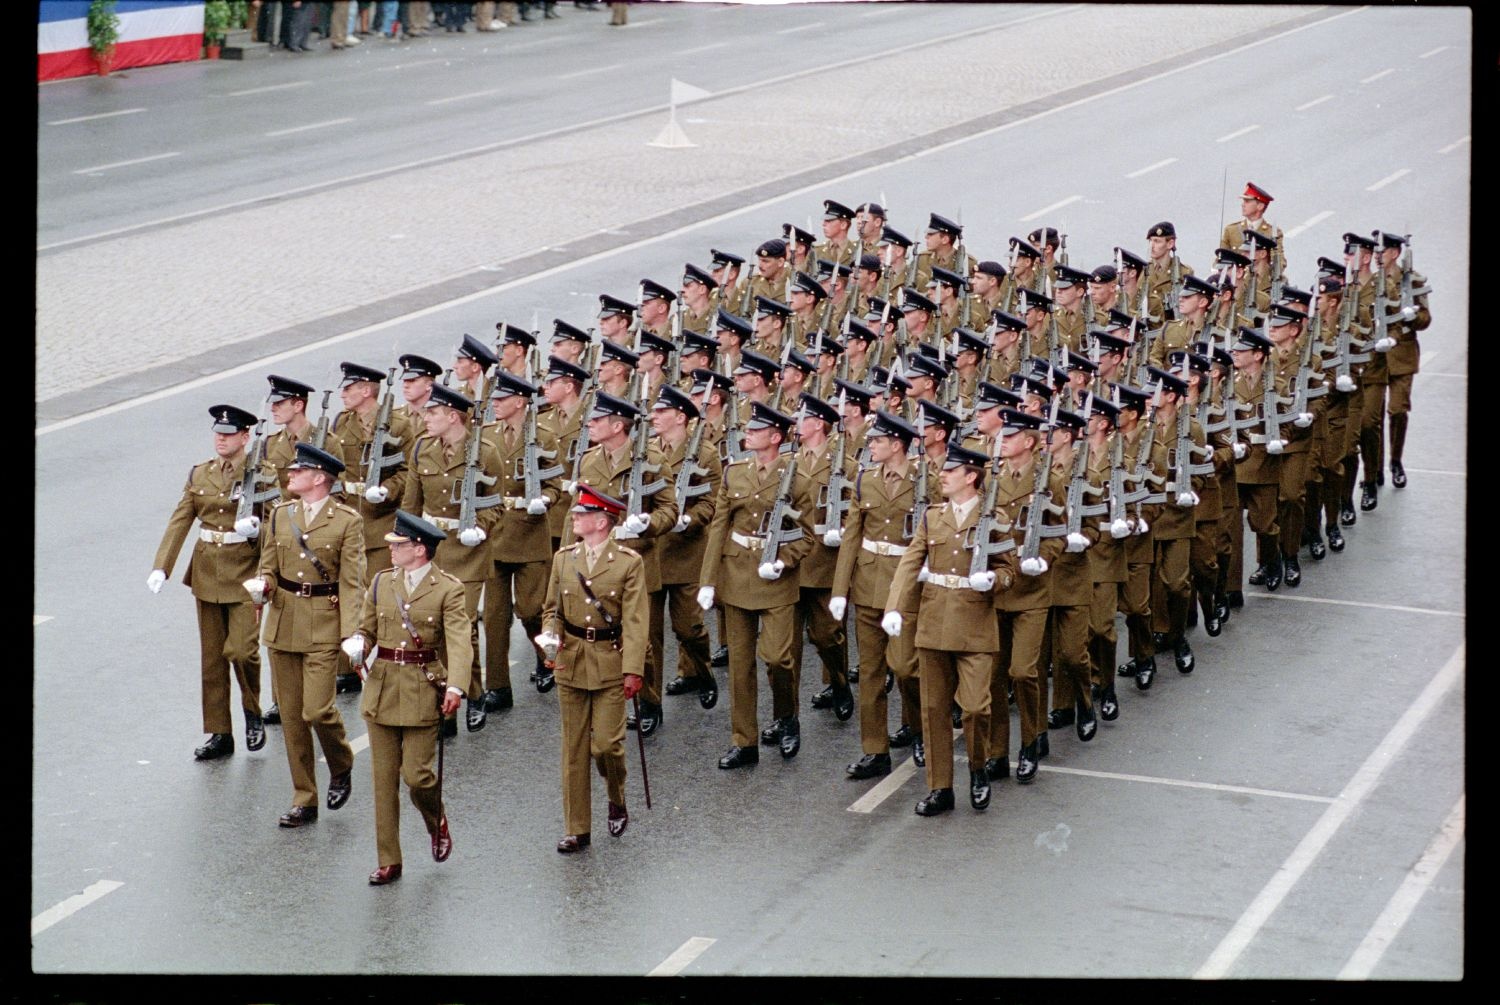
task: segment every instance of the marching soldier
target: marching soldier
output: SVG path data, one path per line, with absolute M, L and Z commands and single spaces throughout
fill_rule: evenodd
M 1163 221 L 1152 226 L 1147 232 L 1150 249 L 1150 261 L 1143 280 L 1147 291 L 1147 308 L 1151 318 L 1163 318 L 1176 308 L 1176 297 L 1180 290 L 1181 276 L 1193 273 L 1193 268 L 1180 260 L 1176 251 L 1177 241 L 1175 227 L 1170 221 Z
M 1118 676 L 1134 677 L 1138 690 L 1148 690 L 1153 682 L 1156 669 L 1151 606 L 1151 584 L 1155 551 L 1152 525 L 1155 520 L 1155 508 L 1148 505 L 1138 505 L 1134 516 L 1126 518 L 1130 535 L 1123 543 L 1127 567 L 1127 577 L 1120 592 L 1120 611 L 1126 618 L 1128 661 L 1117 669 Z M 1123 439 L 1122 462 L 1130 472 L 1141 468 L 1142 452 L 1146 454 L 1144 468 L 1160 472 L 1165 460 L 1152 458 L 1154 434 L 1148 437 L 1142 419 L 1147 407 L 1148 395 L 1133 387 L 1116 383 L 1111 387 L 1118 399 L 1117 436 Z
M 1007 311 L 1015 309 L 1016 299 L 1022 289 L 1043 292 L 1044 281 L 1043 252 L 1029 242 L 1017 237 L 1013 237 L 1008 240 L 1011 251 L 1010 280 L 1002 306 Z
M 824 214 L 822 224 L 825 240 L 814 245 L 813 252 L 817 257 L 827 259 L 837 264 L 848 264 L 853 261 L 855 246 L 849 235 L 855 216 L 855 211 L 833 200 L 824 200 Z
M 310 395 L 315 392 L 312 386 L 292 379 L 273 374 L 267 377 L 270 387 L 271 421 L 281 428 L 267 439 L 264 452 L 266 466 L 275 473 L 280 487 L 282 501 L 290 501 L 293 497 L 288 487 L 289 469 L 295 458 L 295 447 L 298 442 L 310 442 L 315 430 L 306 413 Z
M 1282 571 L 1277 514 L 1277 495 L 1280 483 L 1282 440 L 1268 437 L 1264 431 L 1251 431 L 1258 427 L 1252 422 L 1240 428 L 1233 450 L 1236 461 L 1236 479 L 1240 509 L 1248 512 L 1251 529 L 1257 534 L 1259 563 L 1249 582 L 1274 592 L 1281 584 Z M 1264 381 L 1276 381 L 1275 369 L 1267 364 L 1272 345 L 1267 338 L 1252 329 L 1241 327 L 1231 351 L 1236 371 L 1234 397 L 1239 414 L 1248 413 L 1247 419 L 1265 420 L 1263 407 Z M 1243 556 L 1243 521 L 1236 525 L 1235 554 Z M 1241 587 L 1234 569 L 1242 569 L 1242 556 L 1230 573 L 1229 584 L 1237 590 Z M 1287 388 L 1272 385 L 1274 393 L 1283 394 Z
M 582 430 L 585 414 L 580 395 L 589 378 L 588 372 L 580 366 L 554 355 L 548 358 L 548 368 L 542 390 L 548 406 L 538 417 L 539 428 L 556 447 L 558 460 L 566 462 L 572 457 Z M 551 545 L 550 554 L 556 552 L 564 532 L 565 507 L 553 505 L 547 508 L 547 520 Z
M 1244 238 L 1251 262 L 1247 294 L 1243 299 L 1242 309 L 1245 314 L 1266 314 L 1274 301 L 1273 290 L 1276 281 L 1275 266 L 1276 243 L 1272 238 L 1252 229 L 1244 229 Z
M 790 282 L 793 275 L 798 271 L 807 272 L 813 271 L 813 259 L 812 250 L 814 242 L 813 235 L 809 232 L 792 224 L 783 224 L 783 235 L 788 250 L 783 282 Z M 783 299 L 787 295 L 784 289 L 782 295 Z
M 931 213 L 925 236 L 926 250 L 918 255 L 916 281 L 908 284 L 924 290 L 932 277 L 932 268 L 939 267 L 965 277 L 972 273 L 976 262 L 972 255 L 964 254 L 960 261 L 960 244 L 963 230 L 962 226 L 936 213 Z
M 671 333 L 671 317 L 677 296 L 672 290 L 654 280 L 644 279 L 640 281 L 641 301 L 639 308 L 639 316 L 642 330 L 663 338 L 669 338 Z
M 1185 407 L 1188 385 L 1184 378 L 1152 366 L 1148 371 L 1159 389 L 1153 463 L 1159 455 L 1162 466 L 1154 472 L 1163 479 L 1165 498 L 1151 527 L 1155 551 L 1151 606 L 1154 634 L 1153 645 L 1172 646 L 1178 672 L 1186 674 L 1194 670 L 1195 658 L 1186 637 L 1187 621 L 1192 597 L 1191 550 L 1197 530 L 1194 512 L 1200 500 L 1198 492 L 1204 482 L 1201 475 L 1190 475 L 1186 484 L 1176 484 L 1177 471 L 1191 468 L 1207 444 L 1204 432 L 1189 412 L 1187 418 L 1190 449 L 1187 457 L 1177 457 L 1181 444 L 1178 434 L 1178 410 Z
M 1313 452 L 1316 421 L 1326 406 L 1326 400 L 1309 398 L 1306 411 L 1294 416 L 1282 428 L 1284 443 L 1281 459 L 1277 523 L 1281 531 L 1279 539 L 1284 582 L 1290 589 L 1298 586 L 1302 577 L 1298 555 L 1305 518 L 1304 501 L 1308 479 L 1316 459 Z M 1304 313 L 1288 305 L 1278 304 L 1272 308 L 1268 330 L 1274 349 L 1271 361 L 1278 385 L 1284 385 L 1290 395 L 1301 381 L 1314 391 L 1321 387 L 1321 358 L 1312 352 L 1309 373 L 1303 375 L 1301 365 Z
M 1338 386 L 1338 381 L 1329 381 L 1323 420 L 1325 427 L 1325 442 L 1319 456 L 1321 480 L 1316 492 L 1309 488 L 1305 525 L 1305 536 L 1315 559 L 1320 559 L 1326 549 L 1340 553 L 1346 545 L 1339 524 L 1340 504 L 1347 494 L 1345 482 L 1350 440 L 1358 438 L 1351 435 L 1351 400 L 1358 394 L 1353 375 L 1358 364 L 1351 364 L 1347 386 Z M 1318 309 L 1321 344 L 1314 349 L 1320 354 L 1336 353 L 1343 302 L 1344 288 L 1341 267 L 1336 275 L 1320 275 Z M 1327 539 L 1324 544 L 1324 525 Z
M 1091 698 L 1101 720 L 1112 721 L 1119 717 L 1119 706 L 1115 688 L 1115 658 L 1117 650 L 1116 617 L 1120 594 L 1128 577 L 1124 543 L 1130 532 L 1125 520 L 1100 519 L 1095 523 L 1099 539 L 1087 550 L 1091 585 L 1088 621 L 1090 675 L 1092 684 Z M 1113 432 L 1119 410 L 1111 401 L 1095 396 L 1087 422 L 1088 480 L 1091 485 L 1104 489 L 1098 501 L 1108 504 L 1113 456 Z
M 890 226 L 884 226 L 878 248 L 882 264 L 882 285 L 878 297 L 882 300 L 889 300 L 892 294 L 905 285 L 915 285 L 917 281 L 916 263 L 911 254 L 913 240 Z M 922 282 L 925 289 L 925 276 Z
M 1212 433 L 1195 417 L 1195 427 L 1202 429 L 1213 470 L 1204 474 L 1191 490 L 1199 496 L 1194 511 L 1194 535 L 1190 547 L 1190 566 L 1193 592 L 1201 609 L 1204 628 L 1209 637 L 1217 637 L 1222 631 L 1217 599 L 1220 592 L 1220 570 L 1218 558 L 1219 529 L 1223 521 L 1222 471 L 1233 469 L 1231 424 L 1221 419 L 1222 428 Z M 1189 408 L 1194 416 L 1209 416 L 1212 425 L 1212 409 L 1204 409 L 1204 404 L 1213 405 L 1212 370 L 1213 362 L 1209 356 L 1200 354 L 1207 344 L 1195 344 L 1194 351 L 1176 350 L 1168 357 L 1173 372 L 1188 382 L 1187 399 L 1178 406 Z
M 711 273 L 691 263 L 687 263 L 682 281 L 681 292 L 683 311 L 682 325 L 685 332 L 705 334 L 718 308 L 717 291 L 719 283 Z
M 581 483 L 571 513 L 570 532 L 574 542 L 554 555 L 543 612 L 544 631 L 534 641 L 547 654 L 558 682 L 561 723 L 562 776 L 565 834 L 556 847 L 561 854 L 577 853 L 591 844 L 591 788 L 588 769 L 591 758 L 607 785 L 607 831 L 616 838 L 623 834 L 629 821 L 625 798 L 625 702 L 642 691 L 650 620 L 645 567 L 641 556 L 610 534 L 626 511 L 625 503 Z
M 360 705 L 370 743 L 378 867 L 368 876 L 370 885 L 386 885 L 400 878 L 403 866 L 399 835 L 399 783 L 403 779 L 431 837 L 433 860 L 446 861 L 453 846 L 441 790 L 441 767 L 434 773 L 433 762 L 442 718 L 454 715 L 469 683 L 471 629 L 464 584 L 432 561 L 446 534 L 434 524 L 399 510 L 385 539 L 391 551 L 391 566 L 375 574 L 362 594 L 360 627 L 343 642 L 343 651 L 354 666 L 364 667 L 366 650 L 373 646 L 373 656 Z
M 331 811 L 340 808 L 349 798 L 354 754 L 347 739 L 342 718 L 333 700 L 340 640 L 353 634 L 360 611 L 357 599 L 364 575 L 363 521 L 357 511 L 330 498 L 329 492 L 345 466 L 334 455 L 305 443 L 297 443 L 295 461 L 287 468 L 288 486 L 296 500 L 275 507 L 266 521 L 267 534 L 256 575 L 243 584 L 256 604 L 268 604 L 263 630 L 279 702 L 284 701 L 283 729 L 294 790 L 293 807 L 278 820 L 282 827 L 295 828 L 316 821 L 318 792 L 314 768 L 312 735 L 315 731 L 330 771 L 326 804 Z
M 721 309 L 717 314 L 715 334 L 718 344 L 718 357 L 721 369 L 725 372 L 732 373 L 740 364 L 740 357 L 744 346 L 752 339 L 753 323 Z
M 1054 268 L 1055 279 L 1054 288 L 1055 305 L 1053 313 L 1057 324 L 1060 344 L 1069 351 L 1078 352 L 1082 349 L 1084 335 L 1092 320 L 1084 314 L 1084 303 L 1089 281 L 1089 273 L 1063 265 L 1059 265 Z
M 536 335 L 529 331 L 516 325 L 503 322 L 496 324 L 496 330 L 500 333 L 498 365 L 500 370 L 523 379 L 529 379 L 529 359 L 532 348 L 536 345 Z M 483 408 L 483 404 L 479 400 L 480 395 L 476 389 L 476 406 Z M 484 371 L 480 370 L 481 379 Z M 460 389 L 460 393 L 468 395 Z
M 234 753 L 230 707 L 230 668 L 238 682 L 246 726 L 246 747 L 253 751 L 263 748 L 265 736 L 260 703 L 260 661 L 256 611 L 240 584 L 253 575 L 257 563 L 256 526 L 249 537 L 233 528 L 240 494 L 254 490 L 254 472 L 246 472 L 246 446 L 257 417 L 241 408 L 220 404 L 208 409 L 213 422 L 215 457 L 192 468 L 156 554 L 147 585 L 154 595 L 166 581 L 195 519 L 201 528 L 182 582 L 192 590 L 197 608 L 200 639 L 202 719 L 208 740 L 193 751 L 197 760 L 213 760 Z
M 970 326 L 980 329 L 995 311 L 1004 309 L 1011 286 L 1008 273 L 1004 265 L 998 261 L 986 260 L 978 262 L 970 278 L 972 297 Z
M 551 355 L 577 366 L 583 366 L 583 353 L 594 342 L 590 334 L 560 319 L 554 319 L 554 330 L 549 345 Z
M 456 353 L 452 371 L 457 384 L 454 389 L 465 396 L 476 400 L 481 396 L 484 377 L 491 368 L 500 363 L 500 357 L 472 335 L 465 334 L 462 342 Z M 378 538 L 370 539 L 374 541 L 383 541 L 383 534 Z M 503 329 L 509 327 L 502 324 L 496 327 Z M 380 549 L 388 553 L 388 547 Z
M 748 279 L 750 287 L 748 301 L 751 310 L 762 299 L 778 301 L 786 295 L 787 242 L 776 237 L 762 243 L 755 251 L 757 269 Z
M 1385 355 L 1389 400 L 1386 413 L 1389 417 L 1390 435 L 1390 467 L 1393 487 L 1404 488 L 1408 480 L 1402 462 L 1411 398 L 1412 381 L 1419 369 L 1420 349 L 1416 335 L 1431 324 L 1426 277 L 1412 270 L 1410 278 L 1412 289 L 1416 291 L 1410 304 L 1402 304 L 1403 272 L 1401 260 L 1407 239 L 1397 234 L 1386 232 L 1380 234 L 1382 245 L 1379 250 L 1384 275 L 1386 301 L 1397 311 L 1388 321 L 1386 337 L 1374 344 L 1375 353 Z M 1380 429 L 1383 422 L 1377 413 L 1375 428 Z
M 1049 729 L 1072 725 L 1083 743 L 1093 739 L 1097 729 L 1092 692 L 1089 652 L 1090 608 L 1093 600 L 1092 559 L 1086 552 L 1099 541 L 1098 527 L 1080 520 L 1079 531 L 1066 536 L 1063 552 L 1057 555 L 1051 568 L 1050 629 L 1053 673 L 1051 710 L 1045 713 Z M 1053 501 L 1061 506 L 1066 498 L 1078 439 L 1083 438 L 1087 423 L 1085 416 L 1059 408 L 1050 434 L 1052 473 L 1050 479 Z M 1039 667 L 1039 690 L 1045 691 Z M 1091 416 L 1092 402 L 1086 405 Z
M 1242 219 L 1225 225 L 1220 241 L 1221 247 L 1238 248 L 1243 242 L 1243 231 L 1249 229 L 1272 239 L 1276 274 L 1283 274 L 1285 270 L 1284 236 L 1280 228 L 1276 227 L 1264 218 L 1264 214 L 1272 198 L 1265 190 L 1249 181 L 1241 197 Z
M 626 347 L 633 338 L 633 324 L 637 308 L 635 304 L 608 294 L 602 294 L 598 297 L 600 304 L 600 311 L 597 316 L 599 333 L 603 341 Z
M 847 678 L 848 657 L 843 619 L 833 617 L 828 608 L 842 533 L 836 526 L 829 526 L 824 534 L 815 536 L 810 550 L 798 567 L 799 597 L 795 608 L 793 693 L 800 693 L 803 628 L 822 662 L 825 688 L 812 698 L 813 709 L 832 708 L 840 722 L 853 715 L 854 700 Z M 846 478 L 849 473 L 848 457 L 834 455 L 829 435 L 843 419 L 838 410 L 813 393 L 800 395 L 798 473 L 806 478 L 814 498 L 828 496 L 828 506 L 818 510 L 816 523 L 826 523 L 841 501 L 828 495 L 834 464 L 842 465 Z
M 404 354 L 398 358 L 401 371 L 403 403 L 393 410 L 393 424 L 400 422 L 413 433 L 405 440 L 407 468 L 411 467 L 415 445 L 425 428 L 424 418 L 426 404 L 430 399 L 435 380 L 442 372 L 442 367 L 433 360 L 414 354 Z
M 740 314 L 743 294 L 742 269 L 745 262 L 743 257 L 715 249 L 709 249 L 713 266 L 710 275 L 717 282 L 719 310 L 735 315 Z
M 1174 350 L 1184 350 L 1200 338 L 1206 324 L 1208 308 L 1218 293 L 1209 283 L 1195 276 L 1188 275 L 1181 278 L 1182 288 L 1177 301 L 1176 318 L 1166 324 L 1160 334 L 1152 342 L 1149 356 L 1151 363 L 1159 368 L 1166 366 L 1169 353 Z
M 821 327 L 819 323 L 822 312 L 820 306 L 829 296 L 815 277 L 800 271 L 793 276 L 789 305 L 791 313 L 788 323 L 789 336 L 794 346 L 807 341 L 807 336 Z
M 761 296 L 756 299 L 757 308 L 754 318 L 754 336 L 753 349 L 765 356 L 778 361 L 781 357 L 788 338 L 787 328 L 792 324 L 792 314 L 789 306 L 776 299 Z

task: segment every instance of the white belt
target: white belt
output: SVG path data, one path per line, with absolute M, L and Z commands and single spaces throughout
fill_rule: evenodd
M 434 516 L 426 511 L 422 511 L 422 518 L 442 530 L 447 531 L 458 529 L 460 521 L 454 518 L 449 518 Z
M 362 496 L 367 485 L 363 482 L 358 482 L 346 481 L 341 483 L 343 491 L 346 495 L 355 496 Z
M 861 541 L 861 549 L 882 556 L 902 556 L 907 552 L 908 546 L 879 541 L 874 541 L 866 538 Z
M 926 582 L 947 589 L 970 589 L 970 580 L 968 576 L 964 576 L 949 574 L 938 574 L 929 572 Z
M 744 535 L 737 532 L 731 531 L 730 536 L 735 543 L 747 549 L 755 549 L 764 546 L 764 538 Z
M 231 544 L 247 542 L 248 538 L 238 533 L 230 531 L 215 531 L 200 527 L 200 541 L 217 544 Z

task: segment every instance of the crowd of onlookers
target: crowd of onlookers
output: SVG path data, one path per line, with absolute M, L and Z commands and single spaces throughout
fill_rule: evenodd
M 438 32 L 461 33 L 472 29 L 482 32 L 498 31 L 525 22 L 560 18 L 557 0 L 395 0 L 252 0 L 248 8 L 248 26 L 253 30 L 253 40 L 291 51 L 308 52 L 313 34 L 329 41 L 333 49 L 353 48 L 369 36 L 394 41 L 425 37 Z M 625 25 L 627 2 L 610 2 L 611 26 Z M 585 11 L 600 11 L 607 5 L 596 0 L 574 0 L 571 7 Z

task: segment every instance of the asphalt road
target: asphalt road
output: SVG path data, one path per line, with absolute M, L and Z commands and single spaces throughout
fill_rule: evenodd
M 907 764 L 881 784 L 846 782 L 841 767 L 858 755 L 858 725 L 805 709 L 802 755 L 727 774 L 713 766 L 729 739 L 727 698 L 706 714 L 690 698 L 668 699 L 665 728 L 647 744 L 655 809 L 646 811 L 631 750 L 631 830 L 572 859 L 552 851 L 560 832 L 555 695 L 537 696 L 516 667 L 518 706 L 449 746 L 447 797 L 457 850 L 442 867 L 425 860 L 421 823 L 403 807 L 407 876 L 381 891 L 364 883 L 375 856 L 365 751 L 349 806 L 298 832 L 275 827 L 290 792 L 277 729 L 263 751 L 207 765 L 191 761 L 199 710 L 192 600 L 177 578 L 157 597 L 143 589 L 151 555 L 188 466 L 208 453 L 203 410 L 215 401 L 257 402 L 269 365 L 214 375 L 129 406 L 45 428 L 36 439 L 35 640 L 32 916 L 36 972 L 646 974 L 670 959 L 683 975 L 1055 976 L 1458 979 L 1465 971 L 1463 851 L 1469 129 L 1469 27 L 1464 12 L 1353 10 L 1258 45 L 884 164 L 646 238 L 632 250 L 604 254 L 278 360 L 273 369 L 321 384 L 341 358 L 382 364 L 398 348 L 447 358 L 462 331 L 485 331 L 497 316 L 583 318 L 596 291 L 628 292 L 644 274 L 666 279 L 709 247 L 748 248 L 830 196 L 851 203 L 883 197 L 896 227 L 913 232 L 930 210 L 963 217 L 973 249 L 998 257 L 1007 237 L 1045 223 L 1067 229 L 1074 263 L 1094 264 L 1162 218 L 1175 220 L 1186 260 L 1203 268 L 1218 232 L 1226 166 L 1231 190 L 1248 174 L 1278 196 L 1270 216 L 1290 233 L 1292 278 L 1305 280 L 1346 229 L 1412 230 L 1419 266 L 1435 287 L 1407 453 L 1412 484 L 1361 516 L 1345 553 L 1305 564 L 1301 589 L 1250 593 L 1219 639 L 1193 634 L 1199 669 L 1189 677 L 1167 671 L 1149 694 L 1122 689 L 1122 716 L 1086 747 L 1062 731 L 1034 786 L 998 783 L 990 811 L 920 819 L 910 809 L 926 788 Z M 108 730 L 80 728 L 79 696 L 110 713 Z M 190 210 L 196 205 L 122 184 L 117 190 Z M 353 737 L 363 733 L 355 698 L 339 699 Z M 63 918 L 44 913 L 88 889 L 88 902 Z M 576 89 L 607 102 L 607 82 L 584 77 Z M 809 649 L 802 702 L 816 689 L 816 658 Z M 80 202 L 53 217 L 62 237 Z M 197 171 L 186 154 L 162 164 Z

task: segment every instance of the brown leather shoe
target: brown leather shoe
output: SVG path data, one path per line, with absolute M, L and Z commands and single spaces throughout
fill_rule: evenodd
M 350 795 L 352 782 L 352 770 L 331 776 L 327 792 L 327 807 L 331 810 L 336 810 L 342 807 L 347 801 Z
M 586 833 L 579 835 L 566 835 L 557 843 L 557 852 L 567 854 L 577 852 L 589 846 L 591 841 L 590 834 Z
M 279 817 L 279 826 L 287 828 L 295 828 L 315 822 L 318 817 L 318 808 L 312 807 L 295 806 Z
M 431 835 L 432 851 L 433 860 L 440 863 L 447 860 L 451 852 L 453 844 L 445 814 L 441 819 L 438 829 Z
M 625 806 L 609 802 L 608 807 L 608 821 L 607 826 L 608 832 L 611 836 L 618 837 L 624 833 L 628 824 L 629 817 Z
M 389 866 L 380 866 L 369 875 L 368 879 L 370 885 L 386 885 L 400 878 L 402 874 L 402 863 L 397 863 Z

